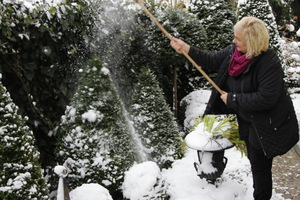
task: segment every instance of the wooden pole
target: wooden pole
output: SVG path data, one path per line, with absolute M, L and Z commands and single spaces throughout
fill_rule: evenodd
M 141 7 L 143 10 L 152 20 L 161 30 L 171 41 L 173 38 L 164 28 L 156 19 L 148 10 L 143 4 L 141 1 L 142 0 L 135 0 Z M 182 50 L 182 53 L 200 72 L 216 89 L 221 95 L 222 93 L 222 91 L 215 83 L 195 62 L 187 53 Z

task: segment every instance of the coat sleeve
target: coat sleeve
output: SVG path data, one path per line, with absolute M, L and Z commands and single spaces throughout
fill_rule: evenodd
M 212 53 L 214 52 L 208 52 L 200 49 L 196 47 L 191 46 L 189 53 L 188 53 L 191 58 L 200 66 L 203 68 L 208 70 L 209 71 L 218 71 L 221 66 L 222 63 L 229 54 L 231 54 L 232 45 L 230 45 L 225 48 L 219 51 Z
M 252 81 L 253 86 L 250 86 L 254 89 L 252 91 L 248 91 L 236 94 L 232 93 L 229 93 L 227 99 L 227 107 L 237 110 L 249 112 L 263 111 L 271 108 L 275 105 L 279 98 L 282 91 L 283 85 L 283 73 L 280 61 L 277 55 L 276 55 L 274 51 L 271 55 L 263 57 L 256 63 L 256 68 L 254 76 L 254 84 Z

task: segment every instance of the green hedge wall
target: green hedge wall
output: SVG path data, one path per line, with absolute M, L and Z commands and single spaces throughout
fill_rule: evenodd
M 35 4 L 30 6 L 26 6 L 18 1 L 0 4 L 0 27 L 1 31 L 0 44 L 0 71 L 3 75 L 3 83 L 7 88 L 16 104 L 20 107 L 20 113 L 29 117 L 28 124 L 35 134 L 40 149 L 43 162 L 47 162 L 53 153 L 53 145 L 57 140 L 53 137 L 49 137 L 53 128 L 58 122 L 64 111 L 66 105 L 71 97 L 76 86 L 77 75 L 77 66 L 85 60 L 89 56 L 88 43 L 88 38 L 92 33 L 92 29 L 94 17 L 87 1 L 81 0 L 71 0 L 57 5 L 41 4 Z

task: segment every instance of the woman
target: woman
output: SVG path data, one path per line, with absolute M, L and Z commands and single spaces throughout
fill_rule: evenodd
M 272 172 L 271 172 L 273 157 L 285 153 L 297 143 L 299 139 L 299 133 L 298 124 L 292 102 L 284 87 L 284 75 L 279 58 L 273 50 L 269 48 L 269 35 L 267 29 L 262 21 L 254 17 L 245 17 L 234 26 L 234 37 L 233 44 L 215 53 L 210 53 L 191 46 L 179 39 L 173 38 L 170 45 L 179 53 L 185 51 L 199 65 L 208 70 L 217 71 L 216 83 L 222 90 L 221 96 L 215 88 L 213 90 L 206 109 L 205 114 L 229 114 L 236 113 L 239 126 L 240 138 L 245 141 L 250 162 L 253 177 L 254 197 L 255 200 L 269 200 L 272 195 Z

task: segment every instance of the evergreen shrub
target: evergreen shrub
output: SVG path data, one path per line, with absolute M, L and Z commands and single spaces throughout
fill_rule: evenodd
M 18 108 L 12 100 L 8 91 L 2 84 L 1 79 L 2 75 L 0 73 L 0 199 L 5 200 L 16 200 L 31 199 L 38 200 L 49 199 L 48 194 L 48 187 L 42 174 L 41 166 L 39 162 L 39 153 L 35 145 L 36 141 L 31 130 L 26 124 L 28 118 L 18 114 Z
M 29 117 L 28 124 L 33 131 L 37 140 L 38 145 L 41 151 L 42 160 L 43 164 L 47 164 L 49 157 L 53 156 L 53 145 L 55 142 L 55 138 L 50 138 L 48 134 L 58 122 L 61 115 L 63 114 L 64 108 L 73 94 L 74 89 L 76 85 L 76 75 L 78 63 L 82 62 L 88 55 L 88 50 L 87 39 L 91 33 L 93 18 L 93 14 L 89 7 L 88 2 L 84 0 L 64 1 L 57 5 L 38 2 L 29 6 L 19 1 L 6 1 L 0 4 L 0 30 L 0 71 L 3 75 L 3 83 L 7 88 L 15 102 L 19 107 L 20 113 Z
M 181 153 L 181 139 L 176 122 L 173 116 L 169 106 L 164 98 L 163 92 L 159 85 L 153 72 L 152 73 L 148 67 L 144 67 L 138 77 L 138 82 L 135 87 L 132 103 L 132 112 L 135 128 L 139 134 L 143 145 L 146 149 L 150 159 L 157 163 L 160 167 L 165 168 L 170 167 L 172 162 L 179 158 Z
M 120 101 L 111 80 L 109 70 L 105 67 L 103 67 L 99 57 L 93 57 L 86 66 L 83 67 L 81 76 L 78 83 L 78 88 L 70 103 L 66 109 L 65 115 L 63 115 L 61 123 L 58 127 L 56 134 L 59 139 L 56 150 L 57 163 L 66 167 L 69 170 L 68 181 L 70 189 L 72 189 L 86 183 L 97 183 L 102 185 L 107 188 L 114 199 L 118 199 L 121 194 L 120 187 L 124 178 L 124 172 L 130 168 L 135 161 L 139 162 L 139 154 L 134 143 L 133 137 L 129 130 L 127 121 L 123 106 Z

